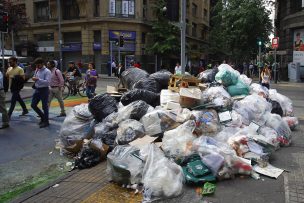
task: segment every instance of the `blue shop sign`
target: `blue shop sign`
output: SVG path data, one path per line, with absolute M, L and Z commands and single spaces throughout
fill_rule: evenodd
M 136 39 L 136 33 L 135 31 L 131 31 L 115 30 L 110 30 L 109 33 L 109 38 L 110 40 L 119 39 L 120 36 L 123 36 L 124 38 L 124 40 L 133 41 L 137 40 Z
M 94 41 L 93 45 L 93 49 L 94 51 L 101 50 L 101 43 L 95 43 Z
M 82 43 L 64 43 L 66 44 L 62 44 L 62 51 L 68 52 L 69 50 L 70 52 L 77 51 L 81 51 L 82 49 Z

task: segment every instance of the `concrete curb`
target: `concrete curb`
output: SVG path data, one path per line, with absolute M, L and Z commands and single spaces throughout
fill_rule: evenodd
M 21 195 L 22 196 L 16 199 L 11 201 L 11 203 L 18 203 L 23 202 L 38 194 L 43 192 L 48 189 L 54 185 L 59 183 L 63 181 L 73 175 L 79 171 L 78 169 L 71 171 L 64 175 L 49 183 L 44 186 L 39 187 L 33 190 L 27 192 Z

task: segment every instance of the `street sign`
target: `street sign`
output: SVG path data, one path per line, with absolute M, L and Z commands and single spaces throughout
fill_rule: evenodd
M 273 49 L 277 49 L 279 46 L 279 38 L 278 37 L 274 37 L 272 40 L 272 47 Z

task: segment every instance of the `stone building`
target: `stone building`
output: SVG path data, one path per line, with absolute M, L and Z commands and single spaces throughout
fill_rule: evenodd
M 304 69 L 304 0 L 276 0 L 275 27 L 275 36 L 279 37 L 279 54 L 282 54 L 282 56 L 278 56 L 282 63 L 282 67 L 283 75 L 287 75 L 287 69 L 288 63 L 293 62 L 300 62 Z M 302 39 L 302 45 L 299 44 Z
M 155 71 L 155 57 L 147 55 L 146 48 L 146 44 L 149 39 L 148 34 L 151 29 L 151 21 L 155 18 L 153 10 L 153 3 L 158 2 L 155 0 L 61 0 L 61 23 L 63 64 L 65 68 L 68 61 L 72 61 L 86 63 L 93 60 L 99 73 L 107 73 L 106 65 L 110 59 L 111 52 L 116 62 L 118 59 L 118 47 L 114 42 L 122 35 L 124 39 L 124 46 L 120 48 L 120 53 L 121 61 L 127 64 L 130 60 L 134 59 L 142 62 L 144 68 L 150 72 Z M 26 14 L 29 19 L 29 26 L 18 32 L 18 38 L 16 44 L 29 41 L 33 41 L 37 43 L 40 55 L 47 59 L 57 59 L 59 55 L 59 46 L 57 0 L 12 0 L 16 4 L 23 4 L 26 10 Z M 202 48 L 207 44 L 209 21 L 209 0 L 189 0 L 187 3 L 187 40 L 191 47 L 192 53 L 187 57 L 197 60 L 205 57 Z M 21 55 L 27 55 L 26 49 L 24 49 Z

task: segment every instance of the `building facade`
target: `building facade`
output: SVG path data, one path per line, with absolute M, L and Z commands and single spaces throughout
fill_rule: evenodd
M 287 75 L 287 67 L 289 62 L 299 63 L 304 67 L 304 0 L 276 0 L 275 27 L 275 36 L 279 37 L 279 49 L 281 56 L 279 57 L 281 61 L 283 70 L 285 70 L 284 75 Z
M 147 54 L 146 49 L 146 44 L 149 37 L 148 34 L 151 29 L 151 21 L 155 18 L 153 10 L 153 4 L 157 3 L 157 0 L 61 0 L 60 10 L 61 12 L 61 28 L 63 61 L 64 69 L 69 61 L 81 62 L 83 64 L 93 61 L 99 73 L 107 73 L 107 65 L 111 57 L 117 61 L 119 60 L 126 65 L 133 59 L 141 62 L 144 68 L 150 72 L 155 71 L 155 57 Z M 41 56 L 47 59 L 59 59 L 59 53 L 58 10 L 57 0 L 15 0 L 14 3 L 24 5 L 29 22 L 29 26 L 18 32 L 17 44 L 32 41 L 38 45 L 37 49 Z M 205 57 L 201 47 L 206 45 L 208 36 L 209 16 L 209 0 L 189 0 L 187 4 L 187 39 L 191 47 L 192 52 L 189 58 L 199 59 Z M 120 49 L 116 42 L 121 35 L 124 39 L 124 44 Z M 25 47 L 20 54 L 27 56 L 27 51 Z

